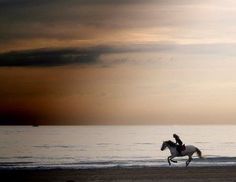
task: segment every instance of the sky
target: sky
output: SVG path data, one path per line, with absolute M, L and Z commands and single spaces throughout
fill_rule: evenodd
M 76 124 L 80 125 L 95 124 L 236 124 L 236 50 L 236 2 L 232 0 L 183 0 L 179 1 L 173 0 L 66 0 L 0 0 L 0 124 L 61 124 L 65 125 Z

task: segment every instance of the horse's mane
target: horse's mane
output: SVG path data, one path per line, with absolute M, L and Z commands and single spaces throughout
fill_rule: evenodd
M 169 140 L 165 142 L 167 143 L 167 144 L 172 147 L 176 147 L 177 146 L 176 143 L 172 142 L 174 141 Z

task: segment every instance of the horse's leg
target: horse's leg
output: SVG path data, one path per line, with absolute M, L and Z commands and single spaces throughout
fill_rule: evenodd
M 170 160 L 171 156 L 170 155 L 167 159 L 167 160 L 169 164 L 170 167 L 171 164 Z
M 176 156 L 169 156 L 168 158 L 169 166 L 170 164 L 171 166 L 170 161 L 176 163 L 178 162 L 172 159 Z
M 171 161 L 175 163 L 177 163 L 177 161 L 172 159 L 175 157 L 171 157 L 173 158 L 170 158 L 170 162 Z
M 179 163 L 175 160 L 170 160 L 174 163 Z
M 189 158 L 186 162 L 186 166 L 187 168 L 192 159 L 192 156 L 189 156 Z

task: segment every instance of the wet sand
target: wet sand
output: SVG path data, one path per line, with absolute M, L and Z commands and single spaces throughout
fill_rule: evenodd
M 231 167 L 230 166 L 226 167 L 190 167 L 186 168 L 182 167 L 158 168 L 151 167 L 141 168 L 120 168 L 98 169 L 92 169 L 74 170 L 67 169 L 59 170 L 0 170 L 0 178 L 2 182 L 6 181 L 10 181 L 39 182 L 73 182 L 104 181 L 127 182 L 131 181 L 146 182 L 151 182 L 155 181 L 162 182 L 198 182 L 202 181 L 215 182 L 223 181 L 228 182 L 236 182 L 236 166 Z

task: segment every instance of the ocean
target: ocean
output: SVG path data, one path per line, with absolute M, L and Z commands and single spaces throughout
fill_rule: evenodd
M 37 169 L 60 169 L 68 168 L 72 169 L 91 168 L 124 167 L 164 167 L 168 166 L 167 159 L 169 153 L 168 149 L 164 151 L 160 150 L 163 141 L 168 140 L 175 140 L 172 137 L 173 133 L 177 133 L 186 145 L 193 145 L 199 148 L 202 152 L 204 158 L 199 160 L 195 154 L 194 159 L 189 166 L 215 166 L 236 165 L 236 126 L 232 125 L 191 125 L 187 126 L 179 125 L 142 125 L 138 126 L 41 126 L 37 127 L 27 126 L 0 126 L 0 169 L 28 168 Z M 178 162 L 171 167 L 184 167 L 186 158 L 177 158 Z

